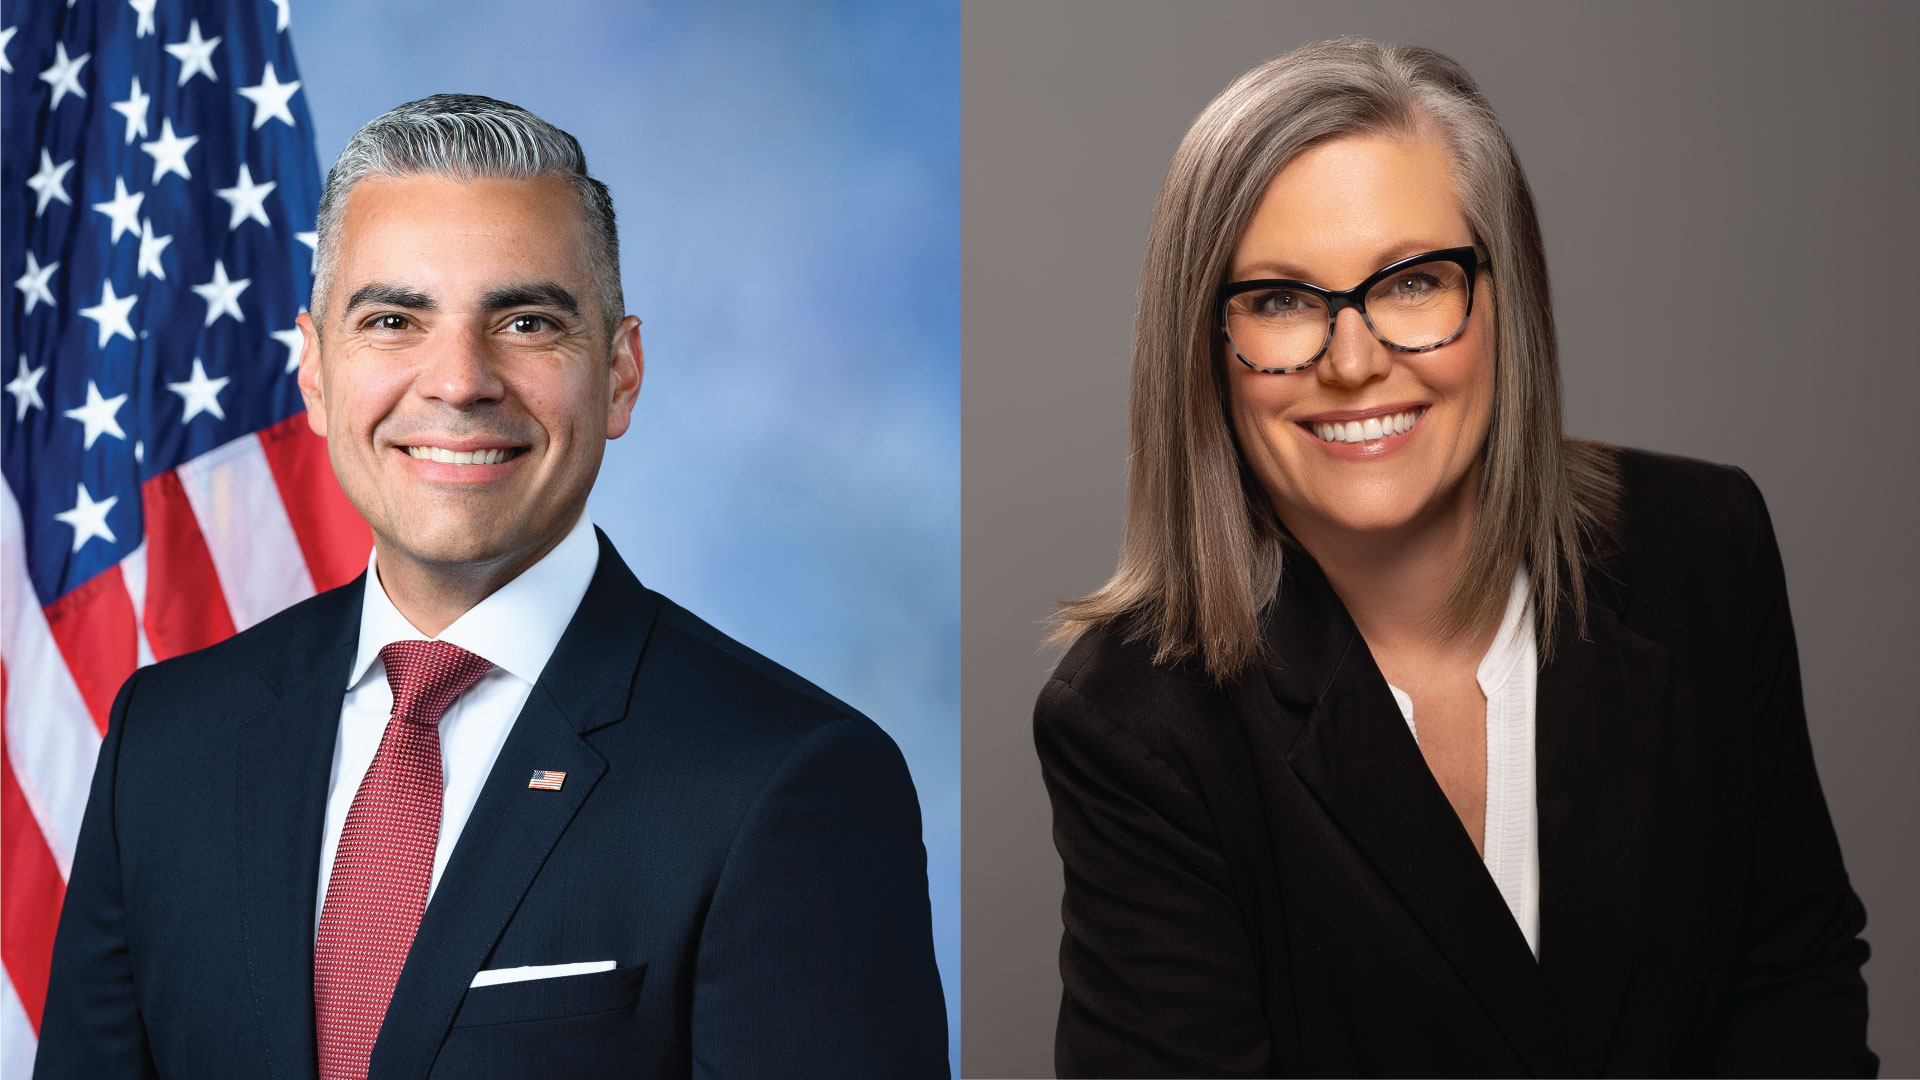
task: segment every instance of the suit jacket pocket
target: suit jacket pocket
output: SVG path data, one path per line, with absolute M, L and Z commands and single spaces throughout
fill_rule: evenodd
M 593 973 L 522 981 L 469 988 L 452 1024 L 456 1028 L 553 1019 L 632 1009 L 637 1004 L 646 965 Z

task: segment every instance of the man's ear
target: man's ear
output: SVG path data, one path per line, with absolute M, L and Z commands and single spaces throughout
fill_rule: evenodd
M 321 377 L 321 354 L 317 329 L 309 313 L 303 312 L 296 317 L 296 323 L 303 336 L 303 347 L 298 367 L 297 384 L 307 408 L 307 417 L 310 430 L 323 438 L 327 435 L 326 424 L 326 412 Z
M 628 430 L 644 371 L 644 358 L 639 329 L 642 320 L 629 314 L 621 322 L 614 335 L 610 371 L 610 396 L 606 433 L 608 439 L 618 438 Z

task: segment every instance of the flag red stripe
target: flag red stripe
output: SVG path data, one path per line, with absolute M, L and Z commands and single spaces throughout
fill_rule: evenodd
M 37 1037 L 40 1027 L 49 975 L 53 940 L 65 884 L 18 784 L 5 746 L 4 727 L 9 718 L 0 712 L 0 874 L 7 884 L 0 896 L 0 960 Z M 4 669 L 0 667 L 0 688 L 4 687 Z
M 117 563 L 44 609 L 49 629 L 101 734 L 106 733 L 111 705 L 120 688 L 137 666 L 137 625 L 131 599 Z M 148 592 L 153 591 L 155 573 L 149 569 Z
M 141 619 L 156 661 L 210 645 L 234 634 L 235 628 L 225 595 L 203 535 L 177 473 L 169 471 L 149 479 L 141 487 L 148 550 L 144 610 Z
M 340 489 L 327 455 L 325 440 L 310 431 L 303 411 L 257 433 L 317 592 L 346 584 L 365 570 L 372 545 L 371 531 Z

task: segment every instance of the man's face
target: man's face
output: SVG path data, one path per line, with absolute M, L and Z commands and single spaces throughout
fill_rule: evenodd
M 551 549 L 576 521 L 599 468 L 606 441 L 626 431 L 642 371 L 637 319 L 625 317 L 609 344 L 590 270 L 590 239 L 574 190 L 565 178 L 452 180 L 424 177 L 363 179 L 346 200 L 322 335 L 301 315 L 307 338 L 298 378 L 313 430 L 326 438 L 335 475 L 378 539 L 383 565 L 396 556 L 425 566 L 518 572 Z

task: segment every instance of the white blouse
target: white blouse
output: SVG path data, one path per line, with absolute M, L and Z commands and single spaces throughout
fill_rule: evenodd
M 1539 901 L 1540 883 L 1534 749 L 1537 654 L 1532 613 L 1527 604 L 1528 576 L 1524 565 L 1515 575 L 1502 623 L 1477 669 L 1477 680 L 1486 698 L 1487 781 L 1483 857 L 1487 868 L 1536 958 L 1539 952 Z M 1402 689 L 1388 685 L 1413 735 L 1418 739 L 1411 699 Z

